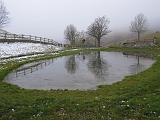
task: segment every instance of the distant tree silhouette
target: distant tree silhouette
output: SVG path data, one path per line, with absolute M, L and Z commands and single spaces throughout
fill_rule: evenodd
M 9 13 L 6 8 L 3 2 L 1 0 L 0 3 L 0 28 L 4 27 L 5 25 L 9 23 Z
M 75 45 L 75 41 L 77 36 L 77 30 L 75 26 L 71 24 L 72 25 L 69 25 L 67 26 L 65 32 L 64 30 L 65 39 L 70 41 L 71 46 L 72 45 Z
M 133 19 L 135 20 L 131 22 L 130 31 L 132 32 L 136 32 L 138 35 L 138 42 L 140 39 L 140 34 L 146 31 L 147 29 L 147 20 L 145 16 L 143 15 L 145 14 L 139 14 Z

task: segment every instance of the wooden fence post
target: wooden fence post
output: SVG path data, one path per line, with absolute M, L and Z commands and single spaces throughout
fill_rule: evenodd
M 32 40 L 32 36 L 30 35 L 29 34 L 30 39 L 29 37 L 30 41 Z
M 24 37 L 24 36 L 22 33 L 22 41 Z
M 42 37 L 40 37 L 40 44 L 42 40 Z
M 16 34 L 12 35 L 15 37 L 13 38 L 15 41 L 16 38 Z
M 44 39 L 44 43 L 45 43 L 46 39 L 45 37 Z
M 35 35 L 35 40 L 36 42 L 37 38 Z
M 6 42 L 7 34 L 6 32 L 4 38 Z

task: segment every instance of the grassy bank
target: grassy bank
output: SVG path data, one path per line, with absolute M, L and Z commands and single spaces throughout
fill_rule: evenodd
M 48 91 L 32 90 L 27 90 L 19 88 L 19 87 L 2 82 L 5 76 L 12 70 L 18 67 L 23 64 L 44 59 L 48 59 L 62 56 L 67 55 L 76 54 L 84 50 L 78 50 L 61 52 L 58 54 L 50 55 L 46 55 L 38 57 L 30 58 L 17 61 L 12 61 L 2 64 L 1 63 L 0 76 L 0 120 L 63 120 L 111 120 L 109 119 L 118 120 L 160 120 L 160 55 L 160 51 L 157 47 L 156 49 L 150 48 L 137 49 L 119 48 L 102 48 L 100 49 L 95 49 L 93 50 L 110 51 L 121 51 L 129 53 L 148 55 L 152 54 L 152 55 L 157 61 L 151 68 L 137 75 L 130 76 L 126 77 L 123 81 L 109 86 L 110 85 L 101 86 L 95 91 L 77 91 L 79 90 L 72 91 L 52 90 Z

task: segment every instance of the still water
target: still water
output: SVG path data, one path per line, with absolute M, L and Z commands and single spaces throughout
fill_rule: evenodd
M 117 82 L 122 80 L 125 76 L 139 73 L 140 72 L 145 70 L 151 66 L 154 62 L 154 60 L 150 58 L 138 57 L 140 56 L 124 55 L 123 53 L 119 52 L 90 52 L 88 53 L 80 53 L 77 55 L 67 56 L 55 59 L 48 60 L 44 61 L 35 62 L 22 66 L 11 73 L 5 78 L 5 82 L 13 84 L 23 88 L 30 89 L 39 89 L 43 90 L 58 89 L 66 89 L 73 90 L 77 89 L 82 90 L 92 89 L 96 89 L 98 85 L 110 85 Z

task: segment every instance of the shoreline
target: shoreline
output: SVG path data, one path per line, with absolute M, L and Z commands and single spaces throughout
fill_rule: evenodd
M 17 62 L 13 61 L 3 65 L 4 69 L 0 69 L 0 95 L 2 99 L 0 99 L 0 119 L 8 119 L 10 115 L 12 118 L 17 120 L 22 119 L 50 119 L 52 118 L 57 119 L 63 118 L 64 119 L 82 119 L 82 117 L 87 116 L 88 119 L 92 119 L 96 118 L 101 119 L 102 115 L 106 120 L 109 116 L 112 119 L 120 120 L 125 118 L 130 119 L 136 119 L 140 118 L 147 119 L 159 119 L 160 113 L 160 106 L 159 101 L 156 100 L 160 98 L 160 92 L 155 92 L 159 87 L 159 83 L 158 79 L 160 66 L 160 59 L 159 55 L 160 53 L 158 49 L 147 49 L 149 48 L 141 49 L 117 48 L 98 48 L 94 49 L 80 49 L 70 50 L 64 51 L 54 55 L 26 58 Z M 137 52 L 147 54 L 153 53 L 153 55 L 156 60 L 152 67 L 136 75 L 127 76 L 123 80 L 112 85 L 103 85 L 99 86 L 97 90 L 92 91 L 92 90 L 85 91 L 73 90 L 50 90 L 46 91 L 42 90 L 28 90 L 12 85 L 3 82 L 2 79 L 12 70 L 20 66 L 30 62 L 47 59 L 59 57 L 69 55 L 76 54 L 82 51 L 86 51 L 87 50 L 110 51 L 119 51 L 133 53 Z M 57 115 L 61 112 L 67 115 Z M 44 107 L 44 103 L 50 104 L 45 106 Z M 147 103 L 151 107 L 146 106 Z M 34 105 L 38 106 L 40 107 L 34 107 Z M 9 66 L 9 68 L 5 67 Z

